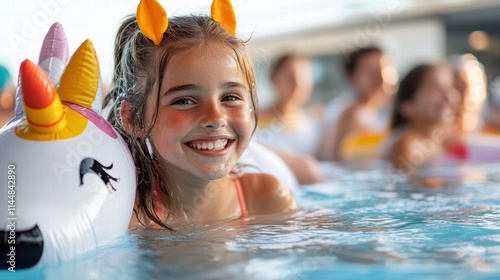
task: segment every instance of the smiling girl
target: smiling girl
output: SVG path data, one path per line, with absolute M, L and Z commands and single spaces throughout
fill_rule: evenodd
M 235 172 L 238 160 L 247 147 L 256 124 L 257 99 L 254 72 L 244 42 L 234 36 L 235 22 L 224 18 L 233 13 L 229 2 L 215 0 L 212 6 L 212 18 L 201 16 L 185 16 L 168 19 L 160 5 L 155 0 L 143 1 L 139 6 L 137 16 L 128 17 L 120 27 L 116 38 L 114 86 L 107 100 L 115 103 L 109 120 L 122 131 L 128 141 L 138 169 L 138 184 L 134 217 L 131 222 L 130 227 L 158 225 L 167 228 L 173 228 L 174 224 L 186 222 L 202 223 L 214 220 L 234 219 L 252 214 L 261 214 L 285 212 L 295 208 L 295 203 L 288 188 L 273 176 L 265 174 L 239 174 Z

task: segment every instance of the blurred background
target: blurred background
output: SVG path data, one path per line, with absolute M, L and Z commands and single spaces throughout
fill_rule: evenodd
M 346 54 L 354 48 L 374 43 L 381 47 L 395 66 L 384 71 L 387 79 L 397 79 L 417 63 L 441 60 L 452 54 L 473 53 L 484 66 L 490 82 L 500 73 L 500 2 L 489 0 L 397 0 L 378 1 L 362 0 L 284 0 L 233 0 L 238 20 L 238 36 L 248 41 L 255 62 L 261 103 L 264 107 L 272 102 L 274 95 L 268 76 L 270 64 L 276 57 L 286 51 L 298 52 L 309 56 L 312 60 L 314 79 L 314 90 L 310 103 L 323 102 L 349 89 L 345 78 L 342 64 Z M 19 65 L 26 57 L 37 62 L 39 49 L 45 34 L 52 23 L 57 21 L 63 24 L 69 40 L 71 53 L 87 38 L 92 40 L 99 56 L 104 84 L 111 81 L 113 41 L 115 32 L 122 17 L 135 12 L 138 0 L 110 0 L 106 1 L 88 0 L 26 0 L 22 1 L 6 1 L 3 5 L 3 14 L 0 18 L 0 62 L 11 74 L 12 80 L 16 80 Z M 211 0 L 159 0 L 171 16 L 191 13 L 198 14 L 208 14 Z

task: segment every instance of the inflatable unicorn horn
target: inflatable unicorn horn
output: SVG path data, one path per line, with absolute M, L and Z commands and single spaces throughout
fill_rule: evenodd
M 44 39 L 40 53 L 38 65 L 41 67 L 48 76 L 53 85 L 57 85 L 66 65 L 67 65 L 69 57 L 67 38 L 62 25 L 56 22 L 51 26 Z M 24 114 L 23 110 L 22 93 L 20 86 L 20 81 L 18 81 L 18 86 L 16 94 L 16 99 L 15 118 L 16 118 Z

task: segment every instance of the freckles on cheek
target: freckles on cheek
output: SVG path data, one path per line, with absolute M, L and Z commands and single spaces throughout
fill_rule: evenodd
M 167 125 L 169 130 L 178 134 L 182 132 L 180 131 L 185 131 L 190 130 L 193 126 L 197 126 L 197 121 L 199 120 L 195 118 L 185 117 L 176 117 L 171 119 L 165 124 Z
M 169 113 L 161 116 L 161 121 L 157 122 L 157 126 L 158 124 L 160 126 L 162 130 L 171 128 L 172 127 L 185 127 L 187 123 L 188 124 L 193 122 L 192 121 L 189 117 L 185 115 L 181 115 L 173 113 Z

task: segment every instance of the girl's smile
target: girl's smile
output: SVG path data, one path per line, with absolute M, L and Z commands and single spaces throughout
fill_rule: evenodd
M 206 137 L 183 143 L 189 147 L 195 152 L 201 155 L 208 156 L 219 156 L 224 155 L 234 142 L 231 136 L 215 136 L 211 137 Z

